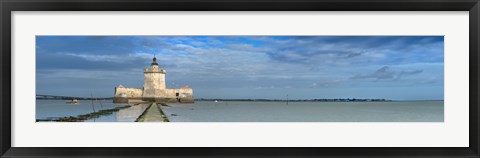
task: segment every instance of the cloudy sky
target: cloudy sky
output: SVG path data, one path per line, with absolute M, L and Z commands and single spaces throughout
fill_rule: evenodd
M 112 97 L 116 86 L 120 84 L 126 87 L 143 87 L 143 69 L 149 66 L 154 55 L 156 55 L 159 65 L 167 70 L 167 88 L 177 88 L 187 85 L 193 88 L 195 98 L 253 98 L 284 99 L 288 93 L 290 99 L 337 98 L 381 98 L 399 100 L 427 100 L 444 98 L 444 36 L 36 36 L 36 82 L 37 94 L 89 97 L 91 92 L 96 97 Z

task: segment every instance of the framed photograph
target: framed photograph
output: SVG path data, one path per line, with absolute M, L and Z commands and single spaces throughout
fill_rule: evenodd
M 478 105 L 479 0 L 450 1 L 446 0 L 376 1 L 329 0 L 283 1 L 245 0 L 236 1 L 186 0 L 106 1 L 102 0 L 88 1 L 71 0 L 67 1 L 36 0 L 32 1 L 1 1 L 2 52 L 1 113 L 1 157 L 256 157 L 260 156 L 319 157 L 342 156 L 346 157 L 369 156 L 394 157 L 479 157 Z

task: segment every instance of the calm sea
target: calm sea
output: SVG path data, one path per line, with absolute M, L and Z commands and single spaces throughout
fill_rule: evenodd
M 444 101 L 404 101 L 382 102 L 289 102 L 288 105 L 284 102 L 246 102 L 224 101 L 215 102 L 211 101 L 197 101 L 193 104 L 171 104 L 163 109 L 171 122 L 444 122 Z M 91 102 L 85 101 L 79 104 L 68 104 L 61 100 L 37 100 L 36 115 L 37 119 L 42 119 L 53 117 L 74 116 L 93 112 Z M 145 106 L 138 105 L 123 109 L 110 115 L 86 121 L 105 122 L 132 122 L 145 110 Z M 125 106 L 113 104 L 111 100 L 102 101 L 102 107 L 98 101 L 94 103 L 96 110 L 109 109 L 118 106 Z

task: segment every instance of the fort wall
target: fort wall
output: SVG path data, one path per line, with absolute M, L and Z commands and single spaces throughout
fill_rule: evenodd
M 192 89 L 190 88 L 181 88 L 179 89 L 166 89 L 166 97 L 171 97 L 169 98 L 174 97 L 172 98 L 180 97 L 178 98 L 192 97 L 193 93 Z M 178 93 L 178 97 L 177 95 Z
M 193 92 L 191 88 L 187 86 L 177 89 L 166 89 L 166 82 L 165 78 L 166 70 L 159 68 L 155 56 L 151 65 L 149 68 L 144 69 L 144 88 L 126 88 L 120 85 L 115 88 L 114 103 L 120 103 L 143 102 L 152 102 L 150 101 L 159 102 L 172 102 L 193 103 Z
M 115 97 L 122 97 L 135 98 L 142 97 L 143 95 L 143 88 L 130 88 L 120 87 L 120 86 L 115 88 Z

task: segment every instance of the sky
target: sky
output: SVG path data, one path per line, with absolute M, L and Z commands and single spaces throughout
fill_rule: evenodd
M 166 79 L 168 88 L 179 88 L 187 85 L 191 87 L 195 98 L 248 99 L 285 99 L 287 94 L 290 99 L 342 98 L 379 98 L 395 100 L 444 100 L 444 36 L 439 36 L 36 36 L 36 94 L 85 97 L 114 97 L 114 86 L 121 85 L 128 87 L 143 87 L 143 69 L 150 66 L 153 56 L 156 55 L 159 66 L 167 70 Z

